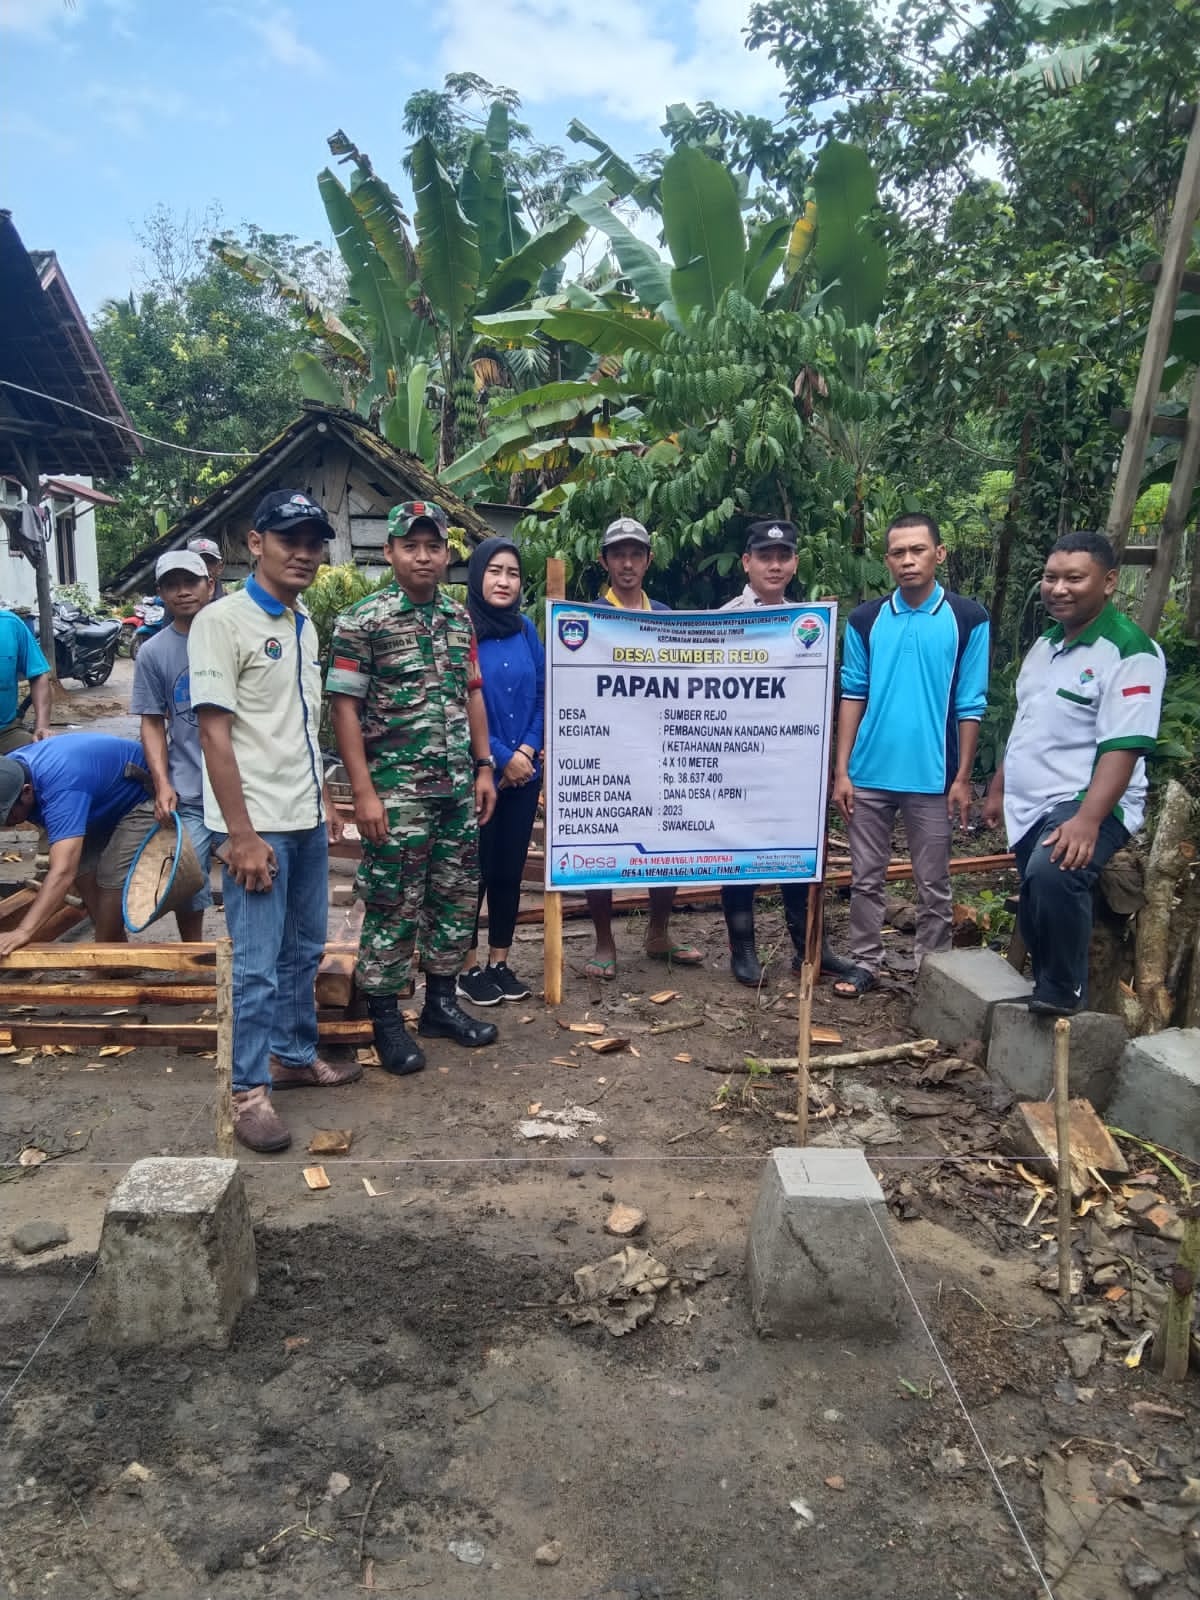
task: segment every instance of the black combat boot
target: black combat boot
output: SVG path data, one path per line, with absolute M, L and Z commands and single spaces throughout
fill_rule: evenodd
M 794 975 L 801 976 L 805 956 L 807 933 L 807 913 L 809 885 L 800 885 L 801 893 L 785 892 L 784 901 L 785 920 L 793 945 L 794 952 L 791 970 Z M 848 977 L 858 969 L 855 963 L 837 954 L 823 937 L 819 975 L 831 975 L 840 979 Z
M 731 949 L 730 969 L 732 974 L 739 983 L 751 987 L 757 987 L 761 984 L 763 973 L 756 951 L 753 903 L 747 908 L 723 905 Z
M 367 1008 L 373 1027 L 375 1044 L 382 1070 L 394 1075 L 406 1075 L 418 1072 L 426 1066 L 425 1054 L 407 1031 L 395 995 L 367 996 Z
M 435 975 L 427 973 L 425 1002 L 418 1025 L 418 1031 L 422 1036 L 450 1038 L 460 1045 L 469 1048 L 483 1047 L 492 1044 L 499 1035 L 495 1024 L 478 1021 L 463 1011 L 456 1001 L 456 975 Z

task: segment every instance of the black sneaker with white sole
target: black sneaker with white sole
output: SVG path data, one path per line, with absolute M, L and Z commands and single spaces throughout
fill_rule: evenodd
M 456 986 L 457 997 L 478 1006 L 488 1006 L 500 1003 L 506 996 L 492 977 L 492 969 L 484 969 L 477 965 L 457 975 Z
M 505 962 L 490 964 L 483 970 L 483 977 L 498 990 L 502 999 L 506 1001 L 517 1001 L 529 998 L 531 992 L 528 986 L 520 980 Z

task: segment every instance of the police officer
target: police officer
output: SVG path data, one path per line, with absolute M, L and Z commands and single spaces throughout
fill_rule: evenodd
M 478 891 L 478 827 L 489 820 L 495 805 L 493 767 L 474 633 L 467 611 L 438 588 L 449 565 L 445 511 L 432 501 L 416 501 L 391 509 L 384 552 L 396 583 L 352 606 L 335 624 L 327 683 L 339 751 L 351 786 L 364 857 L 357 888 L 366 906 L 356 978 L 366 997 L 383 1070 L 401 1075 L 422 1070 L 425 1054 L 407 1032 L 398 1008 L 398 995 L 408 991 L 414 948 L 419 945 L 427 992 L 417 1031 L 424 1037 L 447 1037 L 466 1047 L 486 1046 L 497 1038 L 496 1026 L 474 1020 L 456 1004 L 456 977 L 472 938 Z
M 753 522 L 748 529 L 741 562 L 747 581 L 741 593 L 721 608 L 725 612 L 788 604 L 786 589 L 797 571 L 797 529 L 790 520 L 769 518 Z M 754 884 L 723 885 L 720 894 L 730 942 L 732 974 L 738 982 L 757 988 L 764 974 L 756 950 L 754 910 Z M 792 971 L 799 974 L 805 957 L 809 885 L 792 882 L 781 885 L 785 920 L 794 948 Z M 822 970 L 840 973 L 851 966 L 825 945 L 822 952 Z

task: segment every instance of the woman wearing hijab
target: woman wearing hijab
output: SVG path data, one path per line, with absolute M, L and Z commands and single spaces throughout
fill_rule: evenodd
M 534 625 L 520 610 L 523 575 L 519 550 L 509 539 L 494 537 L 484 540 L 471 555 L 468 568 L 468 608 L 476 634 L 492 756 L 495 762 L 497 801 L 493 817 L 480 829 L 480 906 L 487 898 L 489 947 L 487 966 L 478 964 L 478 918 L 475 938 L 458 981 L 458 995 L 480 1006 L 527 998 L 531 990 L 507 966 L 542 776 L 538 758 L 543 743 L 545 652 Z

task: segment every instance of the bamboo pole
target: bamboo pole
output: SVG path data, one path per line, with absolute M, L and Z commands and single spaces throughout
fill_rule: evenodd
M 544 949 L 544 998 L 547 1006 L 556 1007 L 562 1003 L 563 971 L 563 907 L 561 894 L 547 889 L 543 903 Z M 548 600 L 565 599 L 565 565 L 561 559 L 550 557 L 546 564 L 546 596 Z M 548 785 L 549 775 L 547 771 L 544 778 Z
M 1155 1343 L 1156 1365 L 1160 1365 L 1164 1378 L 1180 1383 L 1187 1376 L 1191 1350 L 1191 1334 L 1197 1273 L 1200 1269 L 1200 1208 L 1189 1206 L 1181 1210 L 1183 1233 L 1176 1262 L 1171 1271 L 1168 1294 Z
M 232 1090 L 233 1036 L 232 961 L 232 940 L 226 936 L 216 942 L 217 1052 L 217 1070 L 218 1088 L 216 1114 L 216 1138 L 218 1155 L 227 1159 L 234 1156 L 234 1124 Z
M 1070 1023 L 1069 1018 L 1059 1018 L 1055 1021 L 1053 1046 L 1054 1102 L 1057 1151 L 1057 1226 L 1058 1248 L 1058 1292 L 1063 1311 L 1069 1311 L 1071 1304 L 1071 1174 L 1069 1095 L 1069 1057 Z

